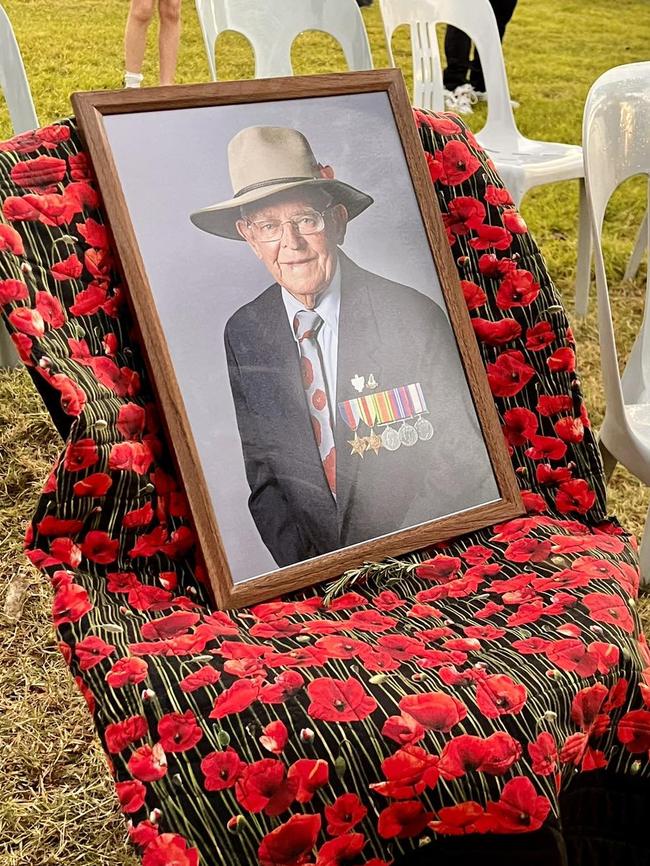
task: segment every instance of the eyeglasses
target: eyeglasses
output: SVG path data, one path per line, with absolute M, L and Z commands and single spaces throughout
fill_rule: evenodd
M 252 221 L 247 222 L 248 227 L 252 230 L 253 235 L 256 240 L 265 243 L 276 242 L 282 239 L 283 227 L 286 223 L 291 223 L 298 234 L 302 236 L 309 236 L 323 231 L 325 226 L 324 214 L 334 205 L 330 205 L 322 211 L 309 210 L 297 215 L 290 219 L 281 221 L 272 219 Z

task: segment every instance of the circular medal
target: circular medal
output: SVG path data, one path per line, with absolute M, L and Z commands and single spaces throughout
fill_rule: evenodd
M 415 428 L 411 425 L 405 424 L 399 429 L 399 438 L 401 443 L 409 447 L 415 444 L 418 440 L 418 435 Z
M 415 429 L 419 438 L 424 441 L 431 439 L 434 432 L 433 425 L 426 419 L 419 417 L 415 424 Z
M 395 451 L 401 446 L 400 437 L 397 431 L 390 427 L 387 427 L 383 432 L 381 438 L 383 446 L 390 451 Z

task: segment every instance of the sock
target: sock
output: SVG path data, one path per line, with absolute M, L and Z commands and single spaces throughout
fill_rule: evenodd
M 125 88 L 139 88 L 143 79 L 143 75 L 139 73 L 133 73 L 126 71 L 124 78 L 124 84 Z

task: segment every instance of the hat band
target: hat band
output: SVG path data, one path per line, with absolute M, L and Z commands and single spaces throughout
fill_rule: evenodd
M 237 198 L 245 194 L 254 190 L 270 186 L 274 186 L 280 184 L 314 180 L 317 180 L 321 178 L 310 176 L 295 176 L 291 177 L 283 177 L 251 184 L 241 189 L 234 194 L 233 198 Z

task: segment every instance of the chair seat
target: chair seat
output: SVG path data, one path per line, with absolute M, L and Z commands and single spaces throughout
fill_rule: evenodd
M 529 180 L 534 179 L 534 183 L 528 183 L 529 186 L 550 182 L 582 178 L 584 174 L 582 148 L 576 145 L 534 140 L 519 136 L 511 142 L 499 142 L 487 140 L 479 134 L 476 138 L 489 154 L 506 181 L 510 173 L 525 173 Z

